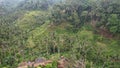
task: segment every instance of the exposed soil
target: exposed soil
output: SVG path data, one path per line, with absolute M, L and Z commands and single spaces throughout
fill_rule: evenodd
M 50 63 L 54 62 L 51 60 L 38 59 L 38 60 L 31 62 L 23 62 L 19 64 L 18 68 L 25 68 L 32 67 L 35 68 L 33 67 L 43 66 L 43 67 Z M 63 57 L 61 58 L 59 58 L 61 59 L 57 61 L 57 68 L 65 68 L 67 65 L 67 60 Z
M 97 21 L 93 20 L 91 23 L 92 27 L 96 30 L 98 34 L 102 35 L 104 37 L 109 38 L 113 38 L 113 34 L 109 32 L 106 28 L 102 27 L 96 27 L 96 25 Z

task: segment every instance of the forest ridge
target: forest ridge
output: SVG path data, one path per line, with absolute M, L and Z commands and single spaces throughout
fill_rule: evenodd
M 120 68 L 120 0 L 0 0 L 0 68 Z

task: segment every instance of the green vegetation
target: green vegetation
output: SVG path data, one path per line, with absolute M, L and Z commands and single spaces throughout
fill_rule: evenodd
M 42 57 L 46 58 L 46 60 L 51 60 L 54 62 L 46 64 L 45 66 L 40 65 L 36 68 L 57 68 L 58 66 L 58 61 L 62 55 L 63 56 L 68 59 L 67 60 L 68 62 L 66 67 L 64 68 L 80 68 L 78 67 L 85 68 L 120 68 L 120 15 L 120 1 L 118 0 L 66 0 L 22 0 L 11 6 L 7 6 L 0 3 L 0 68 L 16 68 L 21 65 L 18 65 L 23 62 L 33 62 Z M 5 4 L 9 3 L 9 1 L 4 1 Z M 12 8 L 13 10 L 10 9 Z

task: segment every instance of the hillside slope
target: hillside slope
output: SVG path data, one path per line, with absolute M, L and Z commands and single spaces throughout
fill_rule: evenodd
M 35 64 L 35 65 L 40 62 L 47 61 L 52 61 L 52 62 L 45 64 L 43 62 L 43 66 L 38 66 L 38 68 L 56 68 L 61 65 L 61 67 L 74 68 L 80 68 L 78 67 L 85 68 L 120 68 L 120 16 L 118 12 L 120 10 L 119 7 L 120 5 L 119 0 L 87 0 L 33 0 L 8 0 L 3 0 L 5 1 L 5 5 L 0 6 L 0 68 L 16 68 L 22 64 L 24 66 Z M 9 5 L 14 4 L 11 6 Z M 65 60 L 60 60 L 63 59 Z

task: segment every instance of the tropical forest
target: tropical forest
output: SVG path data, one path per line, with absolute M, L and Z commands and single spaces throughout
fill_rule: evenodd
M 120 68 L 120 0 L 0 0 L 0 68 Z

